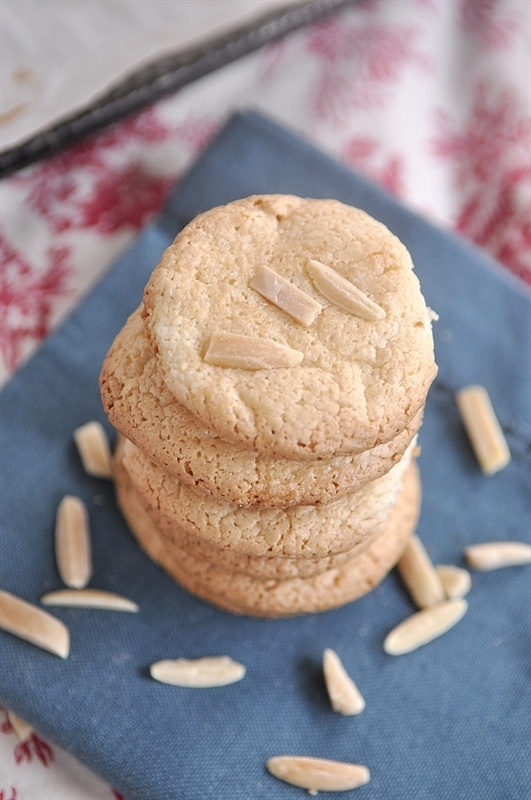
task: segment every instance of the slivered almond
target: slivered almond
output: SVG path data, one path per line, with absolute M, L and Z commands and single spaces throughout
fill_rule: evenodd
M 488 542 L 469 546 L 465 551 L 465 556 L 468 564 L 476 570 L 485 571 L 492 570 L 500 568 L 523 565 L 531 563 L 531 546 L 525 542 L 515 541 L 500 541 L 498 542 Z
M 67 628 L 61 621 L 39 608 L 4 590 L 0 590 L 0 628 L 39 647 L 63 658 L 67 658 L 69 654 L 69 633 Z
M 246 670 L 243 664 L 233 661 L 229 656 L 220 656 L 218 657 L 206 657 L 194 660 L 182 658 L 171 660 L 162 660 L 151 665 L 150 674 L 157 681 L 182 687 L 197 688 L 206 688 L 227 685 L 241 680 L 245 675 Z
M 15 733 L 20 741 L 23 742 L 30 738 L 34 731 L 33 727 L 9 709 L 7 713 L 9 721 Z
M 424 546 L 415 534 L 410 540 L 404 552 L 397 565 L 399 573 L 412 599 L 419 609 L 428 608 L 438 604 L 447 598 L 439 576 Z
M 95 589 L 66 589 L 48 593 L 41 597 L 41 603 L 50 606 L 59 606 L 80 607 L 129 612 L 133 613 L 138 612 L 139 608 L 137 604 L 130 600 L 122 596 L 107 591 Z
M 315 299 L 267 266 L 262 266 L 253 276 L 249 285 L 266 299 L 306 327 L 310 326 L 323 308 Z
M 368 768 L 362 765 L 310 757 L 285 755 L 270 758 L 267 762 L 267 769 L 273 776 L 290 784 L 306 789 L 312 794 L 322 791 L 345 791 L 359 787 L 369 782 L 370 778 L 370 773 Z
M 103 478 L 111 478 L 111 455 L 109 443 L 103 426 L 97 421 L 91 421 L 80 427 L 74 431 L 73 436 L 75 442 L 85 471 L 91 476 Z
M 491 403 L 487 390 L 483 386 L 472 385 L 459 390 L 456 395 L 456 401 L 464 426 L 481 469 L 487 475 L 492 475 L 506 466 L 511 461 L 511 454 Z
M 435 639 L 449 630 L 463 617 L 468 607 L 467 601 L 462 599 L 448 600 L 437 606 L 422 610 L 407 618 L 392 630 L 387 636 L 384 642 L 384 651 L 391 655 L 399 655 L 411 652 Z
M 325 682 L 332 707 L 335 711 L 344 715 L 353 715 L 361 713 L 365 707 L 365 701 L 354 682 L 346 671 L 338 655 L 331 648 L 325 648 L 323 655 L 323 670 Z
M 463 597 L 470 591 L 471 585 L 471 577 L 468 571 L 462 568 L 452 565 L 437 565 L 435 568 L 445 591 L 447 598 L 451 599 L 455 599 Z
M 81 499 L 67 494 L 59 504 L 56 517 L 55 536 L 55 545 L 57 565 L 62 579 L 66 585 L 72 588 L 84 588 L 89 581 L 92 573 L 91 548 L 88 515 L 84 504 Z
M 374 321 L 384 318 L 386 314 L 385 310 L 373 301 L 361 290 L 335 270 L 317 260 L 311 259 L 307 265 L 307 270 L 314 284 L 321 294 L 333 304 L 342 310 L 370 321 Z
M 212 336 L 208 349 L 203 359 L 208 363 L 215 366 L 238 368 L 252 370 L 295 367 L 300 364 L 304 357 L 303 353 L 268 339 L 240 334 L 215 331 Z

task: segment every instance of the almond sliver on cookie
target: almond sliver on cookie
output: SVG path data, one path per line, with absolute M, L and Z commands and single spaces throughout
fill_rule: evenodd
M 322 791 L 344 791 L 357 788 L 369 782 L 370 778 L 370 773 L 367 767 L 361 765 L 309 757 L 284 755 L 272 757 L 267 762 L 267 769 L 274 777 L 301 788 L 305 788 L 312 794 Z
M 325 682 L 332 707 L 335 711 L 344 715 L 353 715 L 361 713 L 365 707 L 365 701 L 354 682 L 347 673 L 340 659 L 333 649 L 327 648 L 323 654 L 323 670 Z
M 214 366 L 237 368 L 251 370 L 282 368 L 287 368 L 299 365 L 304 357 L 304 353 L 268 339 L 240 334 L 217 331 L 212 334 L 209 346 L 204 357 L 205 362 Z
M 57 565 L 62 579 L 67 586 L 78 589 L 85 587 L 90 579 L 92 572 L 91 549 L 88 516 L 85 506 L 81 499 L 67 494 L 59 504 L 56 517 L 55 534 L 55 545 Z
M 239 681 L 245 676 L 246 669 L 243 664 L 233 661 L 229 656 L 221 656 L 217 657 L 206 657 L 194 660 L 182 658 L 173 660 L 162 660 L 151 665 L 150 673 L 153 678 L 160 682 L 183 687 L 194 688 L 207 688 L 226 685 Z
M 308 262 L 307 270 L 314 284 L 321 294 L 334 305 L 346 312 L 371 321 L 375 321 L 384 318 L 386 314 L 385 310 L 373 301 L 361 290 L 335 270 L 317 260 L 312 259 Z
M 70 646 L 68 629 L 62 622 L 41 609 L 4 590 L 0 590 L 0 628 L 62 658 L 68 658 Z
M 267 266 L 263 266 L 251 277 L 250 286 L 266 299 L 306 327 L 312 324 L 323 307 L 309 295 Z

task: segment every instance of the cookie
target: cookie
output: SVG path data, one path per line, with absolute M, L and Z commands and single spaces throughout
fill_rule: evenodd
M 279 555 L 300 558 L 324 557 L 353 548 L 375 533 L 385 522 L 395 502 L 401 487 L 404 473 L 410 461 L 410 452 L 385 475 L 354 492 L 325 505 L 301 505 L 278 508 L 241 507 L 236 504 L 228 504 L 183 483 L 153 463 L 129 442 L 124 442 L 122 462 L 134 487 L 160 528 L 167 531 L 177 524 L 187 532 L 205 539 L 219 547 L 259 556 Z
M 134 516 L 139 506 L 166 539 L 166 546 L 169 553 L 184 551 L 193 557 L 205 560 L 227 570 L 263 580 L 283 580 L 288 578 L 312 576 L 341 565 L 362 551 L 381 530 L 349 550 L 320 558 L 302 558 L 268 555 L 252 555 L 237 549 L 219 546 L 198 535 L 191 534 L 177 521 L 171 521 L 161 515 L 159 509 L 147 503 L 144 497 L 136 491 L 122 463 L 122 447 L 119 443 L 114 460 L 114 477 L 120 502 L 126 517 Z
M 401 457 L 420 427 L 422 411 L 392 440 L 359 454 L 312 461 L 273 459 L 224 441 L 198 423 L 191 413 L 173 397 L 163 380 L 155 357 L 145 335 L 139 309 L 128 320 L 113 342 L 102 366 L 100 383 L 103 406 L 112 424 L 151 458 L 185 483 L 215 495 L 218 499 L 244 506 L 286 507 L 286 506 L 329 502 L 347 493 L 361 489 L 365 484 L 385 474 Z
M 324 611 L 343 605 L 359 598 L 379 584 L 400 558 L 416 526 L 420 503 L 420 484 L 416 465 L 412 463 L 406 474 L 403 489 L 383 531 L 358 554 L 344 564 L 306 578 L 299 577 L 282 580 L 261 580 L 230 570 L 220 568 L 211 560 L 197 557 L 178 547 L 158 530 L 136 497 L 127 493 L 127 484 L 116 481 L 118 500 L 130 528 L 140 545 L 149 556 L 190 592 L 222 609 L 238 614 L 263 617 L 276 617 Z
M 409 425 L 422 406 L 436 372 L 430 316 L 405 246 L 383 225 L 359 210 L 333 200 L 317 200 L 274 195 L 249 197 L 202 213 L 181 231 L 154 270 L 144 292 L 143 312 L 147 331 L 167 388 L 202 424 L 222 438 L 272 458 L 307 460 L 359 453 L 393 439 Z

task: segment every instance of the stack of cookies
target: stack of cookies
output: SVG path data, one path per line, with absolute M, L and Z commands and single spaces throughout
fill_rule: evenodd
M 430 315 L 406 249 L 389 230 L 363 212 L 335 201 L 273 195 L 245 198 L 201 214 L 182 230 L 152 273 L 140 308 L 130 317 L 109 350 L 100 373 L 104 410 L 120 434 L 114 460 L 114 478 L 119 505 L 134 535 L 146 552 L 189 591 L 231 612 L 260 616 L 282 616 L 330 609 L 360 597 L 379 583 L 397 562 L 415 529 L 420 505 L 420 483 L 413 453 L 428 389 L 436 373 Z

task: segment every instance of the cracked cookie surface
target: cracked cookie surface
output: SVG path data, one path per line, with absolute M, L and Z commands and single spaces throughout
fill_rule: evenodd
M 416 526 L 420 504 L 420 485 L 417 466 L 413 462 L 407 470 L 403 488 L 383 530 L 345 562 L 313 575 L 280 579 L 261 579 L 212 560 L 199 557 L 187 547 L 186 543 L 173 540 L 162 532 L 147 513 L 124 473 L 116 481 L 118 502 L 131 529 L 139 544 L 147 554 L 187 590 L 221 608 L 237 614 L 268 617 L 275 617 L 323 611 L 348 603 L 361 597 L 381 582 L 400 558 Z
M 270 458 L 221 439 L 202 425 L 171 393 L 165 384 L 156 359 L 145 335 L 139 309 L 129 319 L 116 337 L 104 361 L 100 380 L 103 405 L 110 420 L 119 431 L 162 467 L 187 484 L 203 490 L 222 500 L 248 506 L 283 507 L 296 504 L 327 503 L 349 492 L 355 491 L 389 471 L 400 459 L 420 427 L 422 412 L 418 413 L 411 423 L 392 440 L 362 453 L 311 461 Z
M 144 294 L 145 327 L 166 385 L 173 396 L 204 425 L 222 438 L 274 458 L 312 460 L 362 452 L 394 438 L 409 425 L 421 407 L 436 372 L 430 316 L 406 249 L 387 228 L 363 212 L 333 200 L 307 200 L 290 196 L 254 196 L 203 213 L 181 231 L 152 274 Z M 312 323 L 305 326 L 251 287 L 253 275 L 266 266 L 322 306 Z M 347 312 L 321 294 L 307 266 L 315 260 L 327 266 L 386 313 L 382 318 L 369 319 Z M 205 360 L 210 344 L 220 334 L 229 334 L 232 341 L 244 341 L 243 359 L 225 363 L 252 363 L 252 367 L 223 366 L 223 350 L 215 365 Z M 257 352 L 267 352 L 267 341 L 287 352 L 303 353 L 302 361 L 291 366 L 270 367 L 266 357 L 266 368 L 257 368 L 251 347 L 254 338 Z
M 159 526 L 171 529 L 176 523 L 189 534 L 199 536 L 224 549 L 230 549 L 257 556 L 278 555 L 301 558 L 327 557 L 332 554 L 349 550 L 369 538 L 384 525 L 395 503 L 401 488 L 404 474 L 411 460 L 410 451 L 384 476 L 365 485 L 361 490 L 348 494 L 326 505 L 298 505 L 281 508 L 244 507 L 219 501 L 211 495 L 188 486 L 157 466 L 126 439 L 122 449 L 122 463 L 136 492 L 157 519 Z

